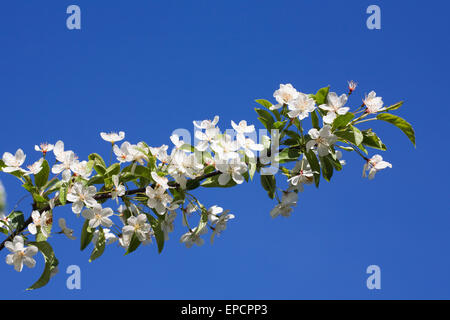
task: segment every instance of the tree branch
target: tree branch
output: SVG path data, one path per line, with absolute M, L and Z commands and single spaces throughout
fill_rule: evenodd
M 31 215 L 24 223 L 21 227 L 13 231 L 4 241 L 0 243 L 0 252 L 4 248 L 6 241 L 13 241 L 14 237 L 22 233 L 33 221 Z M 201 181 L 203 180 L 220 174 L 220 171 L 213 171 L 213 172 L 206 174 L 191 180 Z M 111 192 L 103 193 L 95 195 L 94 198 L 96 200 L 106 200 L 112 198 Z M 125 196 L 134 195 L 138 193 L 144 193 L 147 188 L 140 188 L 136 189 L 125 191 Z M 32 205 L 33 210 L 37 210 L 40 212 L 51 210 L 50 205 L 48 205 L 43 208 L 38 209 L 37 204 L 34 202 Z M 179 188 L 180 186 L 177 182 L 171 181 L 168 185 L 174 188 Z M 60 204 L 58 200 L 55 204 L 55 206 L 61 206 L 61 202 Z M 71 203 L 69 200 L 67 203 Z

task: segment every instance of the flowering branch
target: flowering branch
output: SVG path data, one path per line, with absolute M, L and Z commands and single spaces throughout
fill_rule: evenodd
M 0 244 L 0 251 L 5 247 L 10 251 L 5 261 L 20 272 L 24 265 L 34 267 L 36 263 L 33 256 L 40 251 L 45 259 L 44 274 L 28 289 L 36 289 L 46 285 L 57 269 L 58 263 L 49 241 L 51 235 L 62 234 L 73 240 L 75 231 L 67 227 L 65 218 L 58 218 L 59 232 L 51 231 L 54 224 L 53 214 L 57 207 L 70 204 L 74 215 L 85 218 L 80 237 L 81 251 L 93 244 L 90 262 L 100 257 L 108 244 L 116 242 L 129 254 L 154 240 L 160 253 L 174 228 L 173 223 L 179 210 L 182 214 L 183 224 L 187 229 L 180 239 L 188 248 L 205 243 L 202 236 L 211 230 L 211 244 L 215 237 L 223 232 L 234 215 L 216 205 L 206 208 L 192 192 L 198 188 L 228 188 L 254 179 L 255 174 L 259 173 L 262 186 L 270 197 L 278 202 L 270 212 L 272 217 L 289 217 L 297 203 L 299 194 L 306 185 L 315 184 L 318 188 L 321 177 L 329 182 L 335 171 L 341 171 L 345 163 L 339 150 L 355 152 L 364 160 L 363 175 L 373 179 L 377 171 L 393 166 L 377 154 L 369 158 L 366 147 L 385 151 L 386 147 L 372 129 L 360 130 L 355 125 L 375 120 L 387 121 L 400 128 L 415 145 L 415 136 L 411 124 L 390 112 L 401 107 L 401 102 L 386 108 L 381 98 L 373 91 L 363 99 L 363 104 L 353 114 L 346 105 L 348 98 L 356 90 L 356 82 L 349 82 L 349 93 L 339 96 L 326 87 L 313 94 L 299 93 L 291 84 L 283 85 L 274 93 L 275 105 L 264 99 L 256 100 L 263 108 L 254 108 L 265 128 L 257 137 L 255 127 L 243 120 L 238 123 L 231 122 L 233 129 L 222 132 L 217 125 L 220 117 L 195 123 L 195 141 L 191 144 L 190 138 L 173 134 L 170 138 L 174 146 L 169 154 L 167 145 L 151 148 L 143 141 L 135 145 L 125 141 L 119 147 L 118 142 L 124 140 L 126 133 L 101 133 L 101 138 L 111 144 L 111 157 L 108 166 L 100 155 L 93 153 L 84 161 L 79 161 L 73 151 L 65 149 L 63 141 L 34 147 L 43 156 L 24 170 L 25 154 L 20 148 L 14 155 L 5 151 L 0 162 L 0 170 L 18 178 L 33 198 L 32 211 L 26 221 L 23 214 L 15 208 L 6 216 L 3 212 L 2 191 L 0 187 L 0 231 L 7 236 Z M 278 172 L 285 176 L 287 187 L 279 197 L 276 176 Z M 46 158 L 52 151 L 57 161 L 51 168 Z M 193 214 L 197 212 L 199 219 L 197 225 L 191 229 Z M 104 205 L 109 201 L 117 206 L 117 211 Z M 311 119 L 311 128 L 307 131 L 306 118 Z M 369 114 L 376 117 L 364 120 Z M 118 162 L 113 163 L 113 154 Z

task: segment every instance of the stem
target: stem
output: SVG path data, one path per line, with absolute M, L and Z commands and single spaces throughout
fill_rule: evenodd
M 4 241 L 0 243 L 0 252 L 4 247 L 4 246 L 7 241 L 11 241 L 16 236 L 22 233 L 33 221 L 31 215 L 25 222 L 21 228 L 17 229 L 8 236 Z M 104 200 L 111 199 L 112 195 L 111 192 L 103 192 L 101 193 L 97 193 L 94 197 L 95 200 Z M 216 176 L 221 172 L 216 170 L 210 173 L 203 175 L 191 180 L 197 181 L 201 181 L 210 177 Z M 137 194 L 141 193 L 145 193 L 145 187 L 131 190 L 127 190 L 124 196 L 128 196 Z M 48 205 L 43 208 L 38 208 L 36 203 L 33 203 L 32 206 L 33 210 L 37 210 L 41 212 L 47 211 L 51 209 L 49 205 Z M 174 188 L 179 188 L 180 186 L 177 182 L 171 181 L 168 185 Z M 59 201 L 55 201 L 55 207 L 62 205 Z M 71 203 L 70 201 L 67 201 L 67 205 Z
M 361 120 L 354 123 L 354 124 L 358 124 L 370 121 L 377 120 L 377 118 L 370 118 L 372 119 Z

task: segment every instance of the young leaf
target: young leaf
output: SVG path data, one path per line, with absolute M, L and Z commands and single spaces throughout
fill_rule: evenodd
M 291 147 L 293 148 L 286 148 L 281 151 L 277 156 L 277 159 L 279 163 L 284 163 L 292 161 L 297 161 L 301 154 L 301 152 L 299 148 Z
M 349 122 L 354 119 L 354 114 L 350 112 L 346 113 L 347 114 L 337 116 L 335 120 L 333 121 L 332 128 L 333 131 L 337 129 L 343 128 L 348 125 Z
M 362 144 L 364 145 L 372 148 L 381 150 L 386 151 L 386 147 L 382 142 L 378 136 L 370 129 L 362 131 L 363 135 L 363 140 Z
M 409 138 L 409 140 L 413 143 L 414 147 L 416 146 L 415 139 L 415 134 L 414 130 L 410 124 L 407 121 L 400 117 L 387 113 L 380 113 L 382 114 L 378 114 L 376 118 L 379 120 L 382 120 L 390 123 L 394 125 L 404 132 L 403 133 Z
M 158 253 L 161 253 L 164 247 L 165 238 L 164 233 L 161 228 L 161 222 L 162 217 L 159 219 L 154 218 L 151 214 L 146 214 L 151 226 L 152 226 L 158 249 Z
M 269 197 L 272 199 L 274 198 L 276 189 L 276 180 L 274 175 L 261 175 L 261 184 L 263 187 L 267 192 Z
M 236 185 L 236 183 L 230 176 L 230 179 L 227 184 L 223 185 L 220 184 L 218 180 L 219 176 L 220 175 L 215 175 L 217 176 L 207 178 L 202 184 L 201 182 L 201 186 L 209 188 L 227 188 L 232 187 Z
M 14 211 L 8 216 L 8 220 L 12 229 L 15 230 L 22 228 L 24 225 L 24 221 L 25 223 L 23 212 L 19 211 Z
M 98 154 L 97 153 L 93 153 L 88 156 L 88 159 L 93 161 L 99 164 L 105 168 L 106 168 L 106 166 L 105 162 L 102 157 Z
M 39 188 L 43 187 L 47 182 L 49 177 L 50 169 L 47 160 L 44 160 L 42 164 L 42 170 L 34 176 L 36 186 Z
M 107 176 L 111 177 L 120 173 L 120 165 L 119 163 L 115 163 L 106 169 L 105 174 Z
M 319 124 L 319 120 L 316 110 L 315 110 L 312 112 L 311 113 L 312 127 L 318 129 L 319 131 L 320 127 Z
M 305 155 L 310 165 L 313 172 L 315 184 L 317 188 L 319 186 L 320 178 L 320 174 L 321 170 L 319 162 L 315 154 L 311 149 L 310 151 L 306 152 Z
M 255 110 L 258 114 L 264 121 L 261 121 L 266 128 L 266 129 L 270 131 L 273 127 L 274 122 L 275 122 L 271 114 L 266 110 L 258 108 L 255 108 Z
M 93 232 L 92 231 L 89 227 L 89 221 L 90 220 L 86 219 L 83 225 L 82 230 L 80 241 L 80 250 L 84 250 L 89 244 L 92 240 L 93 236 Z
M 258 99 L 254 101 L 268 109 L 270 109 L 270 108 L 272 105 L 273 104 L 268 101 L 264 99 Z
M 389 111 L 398 109 L 403 105 L 404 101 L 401 101 L 393 105 L 386 108 L 386 111 Z
M 327 96 L 329 92 L 330 87 L 328 85 L 327 87 L 321 88 L 316 94 L 312 96 L 318 106 L 323 105 L 321 104 L 326 104 L 327 100 Z
M 99 235 L 95 246 L 91 254 L 89 262 L 91 262 L 98 258 L 103 254 L 105 249 L 106 241 L 103 229 L 102 227 L 99 227 Z
M 336 131 L 334 134 L 340 138 L 349 141 L 357 146 L 361 144 L 363 140 L 363 135 L 359 129 L 353 126 L 349 126 L 345 131 Z
M 326 181 L 330 182 L 331 178 L 333 174 L 333 167 L 331 163 L 329 162 L 328 158 L 324 157 L 319 157 L 322 171 L 322 175 Z
M 37 247 L 44 257 L 45 261 L 45 265 L 44 270 L 40 278 L 31 286 L 26 290 L 32 290 L 40 288 L 44 286 L 49 282 L 52 272 L 58 265 L 58 261 L 55 256 L 53 250 L 51 246 L 48 242 L 45 241 L 41 242 L 32 242 L 28 244 Z
M 130 243 L 126 252 L 125 255 L 127 255 L 133 252 L 139 247 L 141 243 L 136 234 L 137 233 L 133 233 L 132 237 L 130 241 Z

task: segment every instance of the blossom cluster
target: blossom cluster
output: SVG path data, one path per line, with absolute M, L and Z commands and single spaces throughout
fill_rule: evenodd
M 283 84 L 272 94 L 277 104 L 261 99 L 255 101 L 266 109 L 255 108 L 260 121 L 271 135 L 260 134 L 257 142 L 256 127 L 245 120 L 237 122 L 231 121 L 231 129 L 223 131 L 218 126 L 219 116 L 201 121 L 194 121 L 194 144 L 175 133 L 170 138 L 172 145 L 149 146 L 144 140 L 135 144 L 125 140 L 125 132 L 100 132 L 100 137 L 110 144 L 116 162 L 106 164 L 100 155 L 94 153 L 81 161 L 73 150 L 66 150 L 64 142 L 43 143 L 33 148 L 42 156 L 32 164 L 24 165 L 27 157 L 21 148 L 14 153 L 5 152 L 0 163 L 0 170 L 20 179 L 24 187 L 33 197 L 33 209 L 26 224 L 22 213 L 13 210 L 8 216 L 2 213 L 3 188 L 0 183 L 0 228 L 8 236 L 2 244 L 10 251 L 5 260 L 20 272 L 24 265 L 34 267 L 36 263 L 33 257 L 38 251 L 42 251 L 48 262 L 43 276 L 32 288 L 43 286 L 57 270 L 57 262 L 48 240 L 54 235 L 61 234 L 72 240 L 80 238 L 82 251 L 92 242 L 91 261 L 101 256 L 107 245 L 116 243 L 130 254 L 141 245 L 156 243 L 159 253 L 175 228 L 174 222 L 178 215 L 187 229 L 179 238 L 187 248 L 204 243 L 203 235 L 211 231 L 210 241 L 227 229 L 227 223 L 236 217 L 216 204 L 206 208 L 192 192 L 199 187 L 229 188 L 254 179 L 255 172 L 260 174 L 261 184 L 271 199 L 276 199 L 277 203 L 270 213 L 273 218 L 290 216 L 298 202 L 298 197 L 307 185 L 318 185 L 321 177 L 327 181 L 347 163 L 342 159 L 344 151 L 354 152 L 363 159 L 363 177 L 373 179 L 378 171 L 393 167 L 378 154 L 368 157 L 367 147 L 385 151 L 386 147 L 371 129 L 361 130 L 355 126 L 371 120 L 384 120 L 401 128 L 414 144 L 414 132 L 408 122 L 388 112 L 398 109 L 401 103 L 386 108 L 382 99 L 373 91 L 364 97 L 362 106 L 353 110 L 346 104 L 357 85 L 352 81 L 348 84 L 349 93 L 339 95 L 326 87 L 313 94 L 302 93 L 289 84 Z M 53 228 L 55 208 L 70 204 L 73 216 L 85 220 L 80 235 L 76 237 L 74 229 L 68 227 L 66 217 L 58 217 L 59 232 Z M 286 186 L 283 190 L 276 180 L 273 168 L 282 172 Z M 50 168 L 48 158 L 54 156 L 54 162 Z M 193 226 L 194 217 L 198 224 Z

